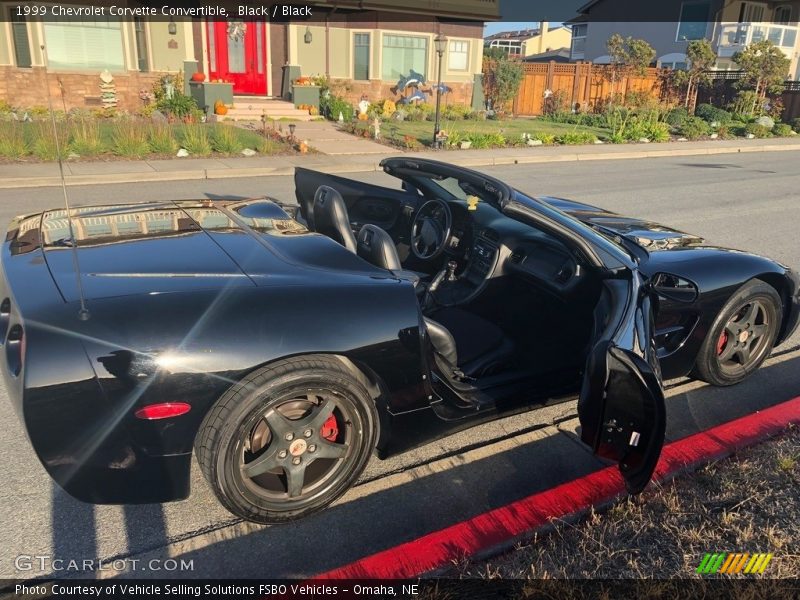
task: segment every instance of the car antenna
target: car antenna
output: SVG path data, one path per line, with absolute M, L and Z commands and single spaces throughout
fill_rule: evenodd
M 86 305 L 81 276 L 79 260 L 77 249 L 77 240 L 74 233 L 72 214 L 69 201 L 63 166 L 63 162 L 61 152 L 61 148 L 48 78 L 47 65 L 48 63 L 45 45 L 41 45 L 40 48 L 42 52 L 43 58 L 45 77 L 45 84 L 47 91 L 48 108 L 50 113 L 60 175 L 61 184 L 67 216 L 72 252 L 72 260 L 75 273 L 77 287 L 80 303 L 80 308 L 78 314 L 80 320 L 85 321 L 90 318 L 90 312 Z

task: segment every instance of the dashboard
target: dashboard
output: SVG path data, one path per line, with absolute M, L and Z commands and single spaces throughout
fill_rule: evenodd
M 478 294 L 491 279 L 504 276 L 513 276 L 523 279 L 527 283 L 559 297 L 566 297 L 584 279 L 585 270 L 572 251 L 557 238 L 506 216 L 489 206 L 480 206 L 475 210 L 468 210 L 462 202 L 449 202 L 453 217 L 452 235 L 444 252 L 463 266 L 459 278 L 464 302 Z

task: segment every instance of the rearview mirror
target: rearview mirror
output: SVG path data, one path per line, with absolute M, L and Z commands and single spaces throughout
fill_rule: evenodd
M 657 273 L 651 277 L 650 284 L 652 290 L 660 297 L 671 301 L 683 303 L 692 303 L 696 301 L 699 295 L 699 291 L 695 283 L 682 277 L 668 273 Z

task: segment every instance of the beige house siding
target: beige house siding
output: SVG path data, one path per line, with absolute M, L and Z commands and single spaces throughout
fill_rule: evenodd
M 537 35 L 525 40 L 523 44 L 523 56 L 529 56 L 547 51 L 548 49 L 569 48 L 571 44 L 571 31 L 566 28 L 561 27 L 549 30 L 542 35 Z
M 0 65 L 11 65 L 12 61 L 13 51 L 11 37 L 11 24 L 5 20 L 0 20 Z
M 179 26 L 176 35 L 169 35 L 168 30 L 168 23 L 161 21 L 148 23 L 148 41 L 150 61 L 150 71 L 178 71 L 182 69 L 184 60 L 186 60 L 187 52 L 189 56 L 193 56 L 193 41 L 191 37 L 191 31 L 187 32 L 185 27 Z M 177 48 L 170 48 L 170 41 L 177 43 Z

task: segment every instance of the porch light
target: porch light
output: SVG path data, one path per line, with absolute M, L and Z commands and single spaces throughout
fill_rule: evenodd
M 306 31 L 304 35 L 304 42 L 307 44 L 311 44 L 313 39 L 313 36 L 309 26 L 307 26 Z
M 171 35 L 176 35 L 177 33 L 177 26 L 172 16 L 170 19 L 168 26 L 168 33 Z
M 442 57 L 446 49 L 447 39 L 445 36 L 439 33 L 434 40 L 435 51 L 439 57 Z

